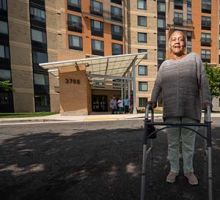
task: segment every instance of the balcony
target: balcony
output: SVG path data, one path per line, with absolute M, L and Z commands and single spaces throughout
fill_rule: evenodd
M 211 46 L 211 38 L 201 38 L 201 45 L 204 46 Z
M 69 21 L 68 22 L 68 30 L 76 32 L 80 32 L 81 34 L 82 30 L 82 24 L 80 23 Z
M 174 18 L 173 20 L 173 24 L 167 24 L 167 29 L 174 29 L 189 31 L 193 31 L 194 29 L 193 23 L 192 20 L 184 20 L 181 18 Z

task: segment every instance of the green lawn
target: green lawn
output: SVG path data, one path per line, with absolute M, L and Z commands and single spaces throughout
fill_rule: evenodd
M 0 113 L 0 118 L 16 118 L 31 117 L 35 117 L 46 116 L 56 114 L 58 113 L 46 112 L 37 112 L 33 113 L 29 112 L 31 113 Z

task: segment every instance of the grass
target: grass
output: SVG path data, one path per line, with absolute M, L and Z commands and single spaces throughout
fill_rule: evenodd
M 31 117 L 38 117 L 51 115 L 56 114 L 58 113 L 48 112 L 27 112 L 25 113 L 0 113 L 0 118 L 23 118 L 28 117 L 26 118 Z

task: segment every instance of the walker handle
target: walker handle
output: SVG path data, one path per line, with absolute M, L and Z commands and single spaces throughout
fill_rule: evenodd
M 211 106 L 209 105 L 208 104 L 205 110 L 204 121 L 207 122 L 211 122 Z
M 152 102 L 148 102 L 145 109 L 145 119 L 147 119 L 151 121 L 152 122 L 154 122 L 154 110 L 152 104 Z M 149 117 L 150 113 L 151 115 L 149 119 Z

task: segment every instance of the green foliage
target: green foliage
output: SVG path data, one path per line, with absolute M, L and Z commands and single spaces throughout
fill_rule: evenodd
M 206 64 L 206 67 L 205 65 L 207 75 L 209 82 L 210 89 L 212 97 L 219 97 L 220 95 L 220 67 L 214 66 L 213 66 Z
M 4 81 L 0 81 L 0 88 L 1 88 L 5 91 L 12 91 L 12 87 L 10 81 L 8 80 Z

